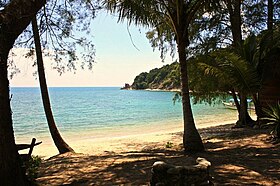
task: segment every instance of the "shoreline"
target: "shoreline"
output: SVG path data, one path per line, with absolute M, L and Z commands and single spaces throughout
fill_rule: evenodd
M 151 88 L 143 89 L 139 89 L 127 88 L 123 87 L 119 89 L 122 90 L 135 90 L 135 91 L 139 90 L 142 91 L 140 90 L 144 91 L 142 90 L 147 91 L 162 92 L 181 92 L 181 89 L 174 89 L 176 88 L 168 89 L 149 89 Z
M 139 126 L 132 128 L 121 128 L 124 130 L 100 131 L 84 131 L 79 133 L 71 132 L 72 136 L 68 133 L 62 134 L 65 141 L 78 153 L 88 154 L 93 155 L 99 155 L 105 152 L 111 152 L 118 153 L 137 150 L 140 150 L 149 144 L 155 144 L 159 142 L 165 144 L 168 142 L 178 141 L 174 138 L 174 134 L 182 133 L 183 129 L 183 123 L 175 123 L 170 122 L 170 124 L 161 127 L 159 126 L 157 127 Z M 38 146 L 34 148 L 33 155 L 37 155 L 45 159 L 49 158 L 58 154 L 58 152 L 50 136 L 38 139 L 36 140 L 44 142 Z M 229 121 L 217 122 L 212 122 L 196 127 L 200 130 L 213 127 L 226 125 L 230 123 L 235 123 L 236 120 L 227 120 Z M 206 134 L 203 134 L 204 139 Z
M 143 90 L 149 91 L 162 92 L 181 92 L 181 89 L 145 89 Z

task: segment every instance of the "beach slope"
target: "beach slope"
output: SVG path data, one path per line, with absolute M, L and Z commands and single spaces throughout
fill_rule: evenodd
M 178 165 L 185 165 L 188 155 L 184 154 L 181 147 L 182 137 L 182 132 L 169 132 L 171 133 L 154 134 L 154 137 L 140 135 L 138 138 L 134 136 L 132 142 L 128 138 L 118 139 L 120 138 L 113 139 L 110 143 L 106 142 L 103 146 L 96 150 L 92 149 L 92 152 L 88 154 L 78 154 L 69 153 L 52 157 L 43 161 L 40 167 L 39 176 L 37 180 L 39 185 L 127 185 L 148 185 L 151 174 L 151 167 L 154 162 L 159 160 Z M 205 128 L 199 130 L 207 150 L 206 152 L 192 155 L 194 158 L 199 157 L 204 157 L 212 163 L 211 174 L 214 178 L 215 185 L 280 185 L 280 146 L 271 144 L 268 139 L 269 135 L 267 130 L 253 129 L 241 128 L 243 129 L 232 129 L 232 124 Z

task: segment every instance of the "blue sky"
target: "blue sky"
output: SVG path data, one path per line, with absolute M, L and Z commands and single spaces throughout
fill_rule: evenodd
M 126 23 L 117 23 L 117 18 L 107 14 L 108 13 L 99 13 L 94 20 L 91 28 L 96 51 L 96 62 L 91 71 L 78 69 L 76 73 L 68 72 L 61 76 L 54 70 L 52 70 L 50 63 L 51 59 L 44 59 L 48 85 L 53 86 L 122 86 L 126 83 L 132 83 L 135 76 L 142 72 L 151 70 L 156 67 L 160 67 L 166 64 L 172 63 L 172 59 L 167 57 L 164 63 L 161 62 L 160 55 L 156 49 L 154 52 L 145 35 L 146 30 L 142 28 L 141 29 L 134 26 L 129 26 L 129 30 L 131 34 L 131 38 L 130 38 Z M 14 59 L 21 72 L 14 77 L 11 81 L 11 86 L 24 86 L 33 87 L 39 85 L 38 80 L 32 75 L 36 68 L 32 67 L 32 60 L 18 57 Z M 133 42 L 136 45 L 137 49 L 133 46 Z

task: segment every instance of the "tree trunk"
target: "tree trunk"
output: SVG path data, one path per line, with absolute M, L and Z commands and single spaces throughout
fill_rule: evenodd
M 240 94 L 240 108 L 239 119 L 236 124 L 237 127 L 242 127 L 246 126 L 247 120 L 247 102 L 246 98 L 247 99 L 245 95 L 241 93 Z
M 40 8 L 44 5 L 45 1 L 43 0 L 11 0 L 8 5 L 4 7 L 4 9 L 0 10 L 0 56 L 0 185 L 7 186 L 23 186 L 29 184 L 21 167 L 20 166 L 20 162 L 18 152 L 16 148 L 12 123 L 12 115 L 10 103 L 9 90 L 9 85 L 7 67 L 7 61 L 9 52 L 13 45 L 16 39 L 23 31 L 27 27 L 30 22 L 32 18 Z
M 231 92 L 231 94 L 234 100 L 234 102 L 236 106 L 238 112 L 240 115 L 240 104 L 237 97 L 234 89 L 232 89 Z
M 189 91 L 188 78 L 187 70 L 186 49 L 186 43 L 183 38 L 181 41 L 179 36 L 177 44 L 179 56 L 179 60 L 181 73 L 181 90 L 182 100 L 183 112 L 184 128 L 183 143 L 185 151 L 186 152 L 193 152 L 204 151 L 204 147 L 200 136 L 197 130 L 195 125 L 192 111 L 191 106 Z
M 9 82 L 7 76 L 7 59 L 8 53 L 1 53 L 0 60 L 0 185 L 27 185 L 26 179 L 25 179 L 23 170 L 20 166 L 19 157 L 18 151 L 17 151 L 14 138 L 14 134 L 12 124 L 12 114 L 10 105 L 9 90 Z M 0 51 L 3 52 L 3 50 Z
M 240 50 L 241 45 L 243 41 L 242 42 L 242 37 L 241 24 L 242 26 L 241 17 L 241 1 L 225 1 L 226 4 L 229 11 L 230 17 L 231 28 L 233 39 L 233 46 L 236 52 L 239 54 L 241 53 Z M 237 125 L 240 126 L 245 126 L 253 121 L 248 113 L 247 106 L 247 102 L 246 95 L 242 94 L 240 97 L 240 105 L 239 120 L 237 121 Z
M 239 119 L 236 123 L 237 128 L 238 127 L 242 127 L 249 126 L 253 125 L 254 120 L 251 117 L 248 112 L 248 105 L 247 98 L 246 94 L 242 93 L 239 94 L 240 100 L 240 108 Z
M 258 96 L 257 92 L 256 94 L 253 94 L 253 100 L 255 107 L 255 112 L 257 116 L 257 122 L 260 122 L 260 117 L 262 116 L 262 112 L 259 99 Z
M 43 104 L 45 113 L 52 138 L 60 154 L 68 152 L 74 152 L 74 150 L 64 141 L 59 132 L 56 126 L 52 112 L 51 107 L 48 91 L 44 68 L 42 53 L 40 41 L 40 38 L 39 31 L 37 23 L 36 16 L 32 19 L 32 28 L 34 36 L 35 46 L 37 59 L 37 63 L 39 79 Z
M 227 3 L 227 6 L 229 10 L 231 26 L 233 40 L 233 44 L 234 48 L 237 50 L 238 53 L 239 48 L 241 45 L 242 41 L 241 20 L 240 8 L 241 4 L 240 1 L 235 1 L 233 2 Z
M 273 0 L 268 0 L 268 11 L 267 24 L 267 28 L 268 30 L 272 30 L 273 28 Z

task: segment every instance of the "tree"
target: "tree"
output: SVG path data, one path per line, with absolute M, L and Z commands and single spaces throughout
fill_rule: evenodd
M 31 20 L 45 3 L 45 0 L 36 0 L 32 1 L 28 0 L 11 0 L 0 12 L 0 80 L 0 153 L 0 184 L 3 185 L 19 185 L 19 186 L 28 184 L 23 171 L 20 166 L 19 157 L 15 142 L 12 123 L 12 115 L 10 103 L 9 90 L 9 83 L 7 69 L 7 61 L 9 52 L 17 38 L 29 24 Z
M 241 94 L 249 95 L 253 95 L 259 91 L 261 82 L 261 76 L 258 72 L 257 68 L 258 60 L 258 54 L 256 40 L 255 36 L 251 35 L 243 42 L 241 47 L 242 51 L 242 55 L 232 52 L 228 49 L 220 49 L 209 54 L 210 57 L 202 62 L 197 65 L 208 75 L 213 75 L 214 77 L 218 77 L 218 84 L 222 84 L 222 87 L 226 87 L 226 85 L 230 88 L 232 87 Z M 226 90 L 230 92 L 230 89 Z
M 53 58 L 56 63 L 55 69 L 61 74 L 67 70 L 76 70 L 76 63 L 79 58 L 83 58 L 81 66 L 83 69 L 86 63 L 91 70 L 94 57 L 95 50 L 94 50 L 90 40 L 82 36 L 84 32 L 89 33 L 89 26 L 92 19 L 95 15 L 96 6 L 90 1 L 78 0 L 76 1 L 50 1 L 44 6 L 43 10 L 38 12 L 37 15 L 40 21 L 38 26 L 36 19 L 32 20 L 32 30 L 28 27 L 17 41 L 16 45 L 22 47 L 31 49 L 25 56 L 34 56 L 34 49 L 36 52 L 37 60 L 33 65 L 37 64 L 42 98 L 45 112 L 48 124 L 52 138 L 60 154 L 74 150 L 62 139 L 62 138 L 56 126 L 52 113 L 44 71 L 43 58 L 43 54 Z M 73 31 L 78 31 L 80 35 L 77 37 L 73 35 Z M 84 50 L 78 50 L 81 46 Z M 76 50 L 80 51 L 77 55 Z M 31 40 L 33 36 L 35 40 Z
M 183 110 L 184 127 L 183 144 L 186 152 L 197 151 L 203 151 L 204 147 L 200 136 L 196 128 L 191 107 L 189 91 L 187 68 L 187 55 L 186 50 L 190 43 L 189 40 L 189 27 L 198 9 L 202 6 L 203 0 L 191 0 L 187 1 L 183 0 L 140 0 L 126 0 L 122 1 L 116 0 L 107 0 L 105 3 L 108 9 L 119 14 L 119 20 L 123 20 L 128 19 L 129 23 L 134 23 L 138 25 L 142 25 L 154 28 L 154 32 L 158 34 L 167 36 L 167 41 L 172 45 L 176 45 L 179 58 L 181 83 L 181 90 Z M 165 33 L 169 32 L 169 34 Z
M 61 1 L 48 1 L 41 11 L 37 13 L 38 26 L 43 55 L 53 59 L 55 63 L 52 64 L 53 69 L 57 70 L 58 73 L 62 75 L 65 71 L 75 71 L 79 65 L 83 69 L 86 67 L 91 70 L 94 62 L 95 52 L 94 45 L 92 42 L 90 33 L 91 29 L 90 25 L 95 16 L 95 11 L 100 8 L 94 3 L 97 1 L 79 0 L 73 1 L 63 0 Z M 30 49 L 25 55 L 27 57 L 33 56 L 35 52 L 32 28 L 31 25 L 20 35 L 15 44 L 15 47 L 18 47 Z M 36 64 L 34 61 L 34 67 Z
M 268 30 L 272 30 L 273 28 L 273 0 L 268 0 L 268 9 L 267 24 L 267 28 Z
M 229 19 L 231 26 L 232 35 L 233 41 L 233 47 L 235 51 L 235 52 L 240 53 L 240 49 L 243 41 L 242 40 L 242 33 L 241 28 L 242 24 L 241 17 L 241 1 L 238 1 L 226 0 L 225 3 L 229 13 Z M 240 106 L 239 119 L 237 123 L 236 122 L 237 126 L 245 126 L 252 121 L 252 120 L 249 115 L 247 109 L 247 95 L 242 92 L 243 93 L 239 93 L 240 101 Z
M 166 65 L 160 68 L 156 68 L 151 70 L 147 73 L 142 73 L 137 76 L 136 77 L 132 85 L 132 88 L 136 89 L 140 89 L 144 87 L 142 86 L 145 85 L 145 88 L 154 89 L 162 89 L 166 90 L 171 89 L 179 89 L 180 87 L 180 76 L 179 63 L 175 62 L 169 65 Z
M 271 0 L 261 1 L 250 0 L 248 1 L 243 1 L 221 0 L 220 5 L 209 11 L 210 16 L 204 17 L 196 22 L 200 25 L 201 30 L 195 35 L 197 44 L 191 48 L 193 55 L 202 54 L 206 55 L 210 52 L 218 48 L 232 48 L 234 53 L 245 58 L 243 50 L 244 48 L 242 34 L 245 36 L 251 33 L 260 34 L 266 27 L 268 21 L 275 23 L 279 20 L 279 15 L 275 8 L 278 8 L 279 3 L 275 2 L 271 2 Z M 239 114 L 239 125 L 245 125 L 252 121 L 248 113 L 245 108 L 247 104 L 243 98 L 242 111 L 240 113 L 240 107 L 237 99 L 235 99 Z M 259 93 L 258 92 L 252 96 L 254 101 L 257 115 L 260 115 Z M 258 65 L 259 76 L 262 77 L 261 69 L 264 64 L 262 65 Z M 196 95 L 203 99 L 205 98 L 205 92 Z M 232 90 L 232 96 L 236 97 L 235 90 Z M 254 52 L 261 52 L 264 48 L 259 49 Z M 251 50 L 250 55 L 255 54 Z M 201 82 L 197 82 L 197 84 L 201 84 Z M 242 17 L 241 14 L 241 7 L 242 9 Z M 200 34 L 198 33 L 207 33 L 205 34 Z M 245 61 L 250 63 L 247 59 Z M 274 11 L 270 9 L 274 8 Z M 239 43 L 235 42 L 239 40 Z M 252 68 L 256 68 L 253 65 Z M 246 115 L 246 120 L 244 119 Z M 247 113 L 244 113 L 245 110 Z
M 52 138 L 60 154 L 68 152 L 74 152 L 74 150 L 64 141 L 59 132 L 56 126 L 54 118 L 52 113 L 50 101 L 48 91 L 46 79 L 44 69 L 43 59 L 41 46 L 39 30 L 38 28 L 36 16 L 32 19 L 32 28 L 34 36 L 35 46 L 37 59 L 37 63 L 39 79 L 41 91 L 41 94 L 43 102 L 45 113 Z
M 275 69 L 278 69 L 277 65 L 277 61 L 279 57 L 277 49 L 277 45 L 278 41 L 277 37 L 277 23 L 279 23 L 279 9 L 280 1 L 267 0 L 263 1 L 246 1 L 246 6 L 245 7 L 247 10 L 245 14 L 245 27 L 249 27 L 251 31 L 254 31 L 253 27 L 258 28 L 257 37 L 259 42 L 258 47 L 258 71 L 262 80 L 262 85 L 260 91 L 253 96 L 256 109 L 256 113 L 258 117 L 258 122 L 260 117 L 263 117 L 264 113 L 262 110 L 269 104 L 276 104 L 278 100 L 273 100 L 278 97 L 279 93 L 278 83 L 277 80 L 279 79 L 277 75 L 275 77 Z M 274 36 L 274 31 L 275 33 L 276 36 Z M 274 97 L 274 99 L 270 98 Z

